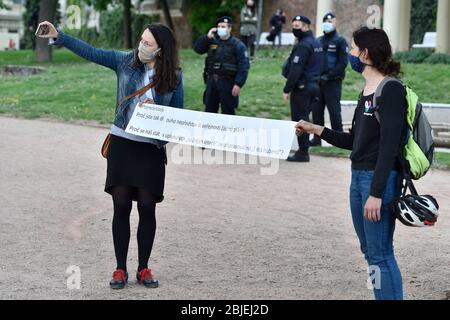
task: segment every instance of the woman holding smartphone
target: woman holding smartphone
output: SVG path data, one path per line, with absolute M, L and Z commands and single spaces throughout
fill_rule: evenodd
M 165 176 L 166 153 L 163 141 L 138 136 L 124 132 L 136 106 L 142 102 L 153 102 L 160 105 L 182 108 L 184 96 L 183 83 L 176 42 L 172 30 L 161 24 L 151 24 L 144 30 L 137 48 L 130 52 L 99 49 L 57 30 L 51 23 L 44 21 L 39 26 L 46 26 L 47 31 L 42 33 L 38 29 L 37 36 L 49 39 L 51 45 L 62 45 L 81 57 L 109 68 L 116 72 L 118 81 L 117 92 L 117 103 L 114 122 L 111 128 L 111 139 L 107 159 L 107 174 L 104 192 L 111 194 L 114 208 L 112 227 L 113 239 L 117 265 L 110 282 L 111 289 L 122 289 L 128 283 L 127 257 L 130 235 L 130 215 L 133 201 L 137 201 L 139 220 L 137 235 L 139 263 L 136 275 L 138 282 L 148 287 L 154 288 L 158 286 L 158 282 L 153 276 L 148 266 L 156 230 L 156 219 L 155 214 L 156 204 L 163 201 L 163 195 Z
M 399 175 L 401 169 L 398 158 L 406 132 L 406 91 L 399 82 L 392 81 L 385 84 L 379 102 L 379 121 L 377 120 L 373 103 L 374 92 L 386 76 L 397 77 L 400 72 L 400 63 L 393 60 L 391 46 L 386 34 L 383 30 L 364 27 L 354 32 L 349 61 L 354 71 L 362 74 L 366 82 L 356 108 L 350 133 L 338 132 L 303 121 L 299 122 L 296 127 L 297 136 L 307 133 L 316 135 L 335 146 L 351 150 L 352 176 L 350 190 L 350 201 L 353 224 L 360 242 L 360 248 L 368 263 L 373 283 L 375 299 L 403 300 L 402 277 L 394 255 L 393 246 L 393 237 L 395 226 L 395 218 L 388 205 L 398 195 Z

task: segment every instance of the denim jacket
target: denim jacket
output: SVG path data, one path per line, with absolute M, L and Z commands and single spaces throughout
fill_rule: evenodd
M 132 67 L 134 60 L 134 52 L 126 52 L 114 50 L 108 50 L 96 48 L 88 44 L 81 40 L 68 35 L 58 30 L 58 38 L 51 44 L 63 46 L 70 50 L 82 58 L 109 68 L 115 71 L 117 76 L 117 88 L 116 105 L 114 125 L 125 130 L 128 123 L 126 123 L 126 109 L 133 100 L 132 98 L 119 105 L 123 98 L 139 90 L 145 73 L 145 69 L 144 65 L 136 69 Z M 183 78 L 180 72 L 176 89 L 172 92 L 162 93 L 154 92 L 154 100 L 156 104 L 178 108 L 183 108 L 184 95 Z M 167 142 L 154 139 L 154 142 L 159 148 L 166 144 Z

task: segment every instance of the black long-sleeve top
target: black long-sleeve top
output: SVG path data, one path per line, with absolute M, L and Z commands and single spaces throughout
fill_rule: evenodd
M 352 150 L 351 156 L 352 168 L 356 170 L 374 170 L 374 174 L 371 186 L 370 195 L 377 198 L 381 198 L 386 186 L 387 179 L 391 170 L 400 170 L 400 165 L 398 161 L 398 156 L 404 141 L 406 133 L 406 108 L 407 106 L 405 89 L 401 83 L 392 81 L 385 84 L 381 96 L 376 100 L 379 107 L 378 112 L 380 117 L 380 121 L 377 120 L 374 114 L 375 109 L 372 103 L 374 94 L 367 96 L 362 96 L 359 100 L 355 113 L 352 128 L 349 133 L 339 132 L 326 128 L 322 131 L 321 138 L 334 146 L 345 149 Z
M 282 15 L 275 14 L 271 17 L 270 22 L 271 27 L 275 28 L 275 30 L 277 33 L 282 31 L 283 25 L 284 24 L 286 23 L 286 17 Z

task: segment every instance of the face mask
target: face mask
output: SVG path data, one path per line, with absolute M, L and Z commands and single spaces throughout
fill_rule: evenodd
M 138 50 L 138 56 L 140 60 L 143 63 L 147 63 L 152 62 L 155 60 L 157 53 L 162 49 L 160 48 L 159 48 L 154 51 L 152 51 L 141 42 L 139 45 Z
M 301 29 L 293 29 L 292 31 L 293 35 L 299 39 L 301 39 L 303 37 L 304 33 Z
M 228 34 L 227 28 L 219 28 L 221 27 L 217 28 L 217 33 L 219 37 L 223 38 L 227 36 Z
M 330 33 L 334 31 L 335 29 L 334 25 L 332 24 L 334 23 L 328 22 L 324 22 L 323 25 L 323 31 L 326 33 Z
M 366 64 L 361 61 L 359 57 L 353 56 L 353 55 L 349 53 L 348 56 L 349 61 L 353 70 L 359 73 L 361 73 L 364 71 Z

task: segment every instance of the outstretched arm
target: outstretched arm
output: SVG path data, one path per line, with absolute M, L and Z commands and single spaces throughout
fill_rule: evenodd
M 318 136 L 329 143 L 339 148 L 350 150 L 352 150 L 353 144 L 353 140 L 354 138 L 352 133 L 338 132 L 322 126 L 317 125 L 301 120 L 296 126 L 296 134 L 299 136 L 306 133 L 310 134 L 314 134 Z
M 50 22 L 44 21 L 39 25 L 47 25 L 49 28 L 49 33 L 42 35 L 37 35 L 42 38 L 49 38 L 49 44 L 54 45 L 62 45 L 81 57 L 92 62 L 102 65 L 116 71 L 119 60 L 124 57 L 127 53 L 113 50 L 108 50 L 96 48 L 79 39 L 75 38 L 57 30 Z

